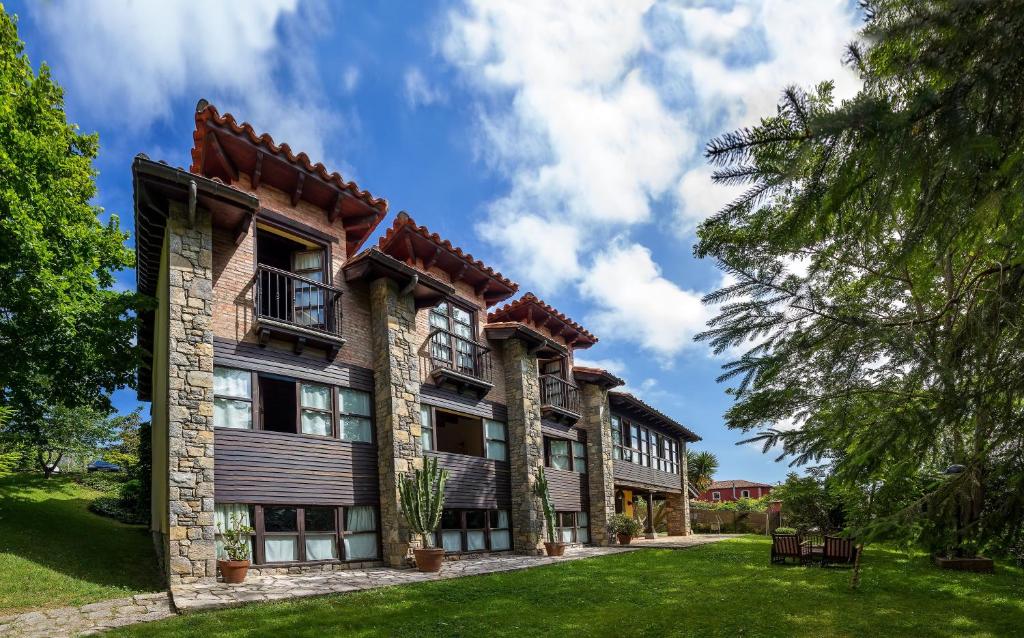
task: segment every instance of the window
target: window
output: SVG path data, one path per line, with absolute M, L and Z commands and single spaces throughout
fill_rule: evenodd
M 242 429 L 252 429 L 253 425 L 252 412 L 252 373 L 248 371 L 222 367 L 214 367 L 214 426 L 218 427 Z
M 366 506 L 337 507 L 333 506 L 294 506 L 229 504 L 217 503 L 215 509 L 215 520 L 217 527 L 217 554 L 219 558 L 224 556 L 222 532 L 229 527 L 231 516 L 239 516 L 244 524 L 254 528 L 250 554 L 254 563 L 261 564 L 299 562 L 373 560 L 379 558 L 377 512 L 374 507 Z
M 326 281 L 326 266 L 325 248 L 322 244 L 300 237 L 293 233 L 260 225 L 256 230 L 256 250 L 258 262 L 262 268 L 256 286 L 260 315 L 312 328 L 325 329 L 327 324 L 326 315 L 328 300 L 324 289 L 318 285 Z M 291 272 L 298 277 L 288 276 Z
M 426 451 L 434 450 L 434 435 L 431 408 L 425 405 L 421 405 L 420 410 L 421 439 L 422 449 Z
M 586 454 L 585 445 L 578 441 L 572 441 L 573 459 L 573 471 L 580 473 L 586 473 Z
M 612 415 L 611 418 L 612 438 L 613 446 L 613 459 L 623 459 L 622 437 L 621 436 L 622 429 L 621 418 L 616 415 Z
M 373 442 L 371 413 L 371 402 L 369 393 L 347 388 L 338 388 L 339 412 L 339 435 L 342 440 L 364 442 Z
M 327 507 L 304 507 L 303 511 L 304 529 L 304 546 L 305 554 L 304 559 L 309 561 L 338 559 L 337 529 L 337 513 L 335 508 Z
M 344 546 L 345 560 L 360 560 L 373 559 L 378 556 L 377 537 L 376 510 L 369 506 L 345 507 Z
M 587 512 L 580 512 L 556 512 L 556 519 L 558 529 L 556 535 L 560 542 L 569 543 L 589 543 L 589 518 Z
M 721 495 L 719 491 L 716 491 L 712 492 L 712 500 L 715 501 L 720 501 L 721 499 Z
M 483 420 L 486 442 L 486 458 L 503 461 L 507 461 L 507 433 L 506 424 L 501 422 L 488 419 Z
M 232 519 L 236 519 L 243 526 L 254 527 L 253 507 L 245 504 L 216 504 L 214 516 L 216 532 L 215 538 L 216 546 L 216 554 L 218 559 L 226 560 L 228 557 L 224 549 L 224 533 L 233 528 L 235 523 Z M 249 548 L 250 560 L 253 556 L 253 540 L 250 535 Z
M 612 415 L 611 424 L 614 459 L 627 461 L 675 474 L 679 474 L 679 443 L 671 437 L 633 423 L 617 415 Z
M 330 387 L 324 385 L 307 383 L 300 383 L 300 431 L 304 434 L 313 434 L 323 436 L 333 436 L 333 431 L 332 424 L 333 423 Z
M 264 527 L 263 540 L 264 559 L 266 563 L 279 562 L 293 562 L 299 560 L 299 551 L 298 508 L 292 507 L 268 506 L 263 508 Z
M 549 461 L 549 467 L 564 470 L 569 470 L 571 465 L 571 460 L 569 452 L 569 441 L 554 439 L 548 439 Z
M 511 538 L 508 512 L 503 510 L 463 510 L 447 509 L 442 512 L 440 529 L 436 543 L 450 553 L 493 551 L 503 551 L 511 548 Z
M 435 360 L 451 363 L 453 368 L 461 372 L 472 374 L 476 372 L 475 328 L 472 313 L 449 302 L 443 302 L 431 309 L 429 316 L 429 324 L 432 330 L 440 330 L 431 338 L 431 357 Z
M 741 490 L 741 494 L 740 492 L 742 498 L 750 498 L 750 494 L 749 490 Z

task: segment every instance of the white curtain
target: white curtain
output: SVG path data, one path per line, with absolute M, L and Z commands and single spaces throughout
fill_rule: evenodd
M 509 526 L 509 515 L 508 511 L 502 510 L 497 511 L 498 519 L 495 528 L 502 529 L 507 529 Z
M 586 471 L 586 459 L 585 448 L 582 443 L 574 441 L 572 445 L 574 460 L 574 468 L 576 472 L 585 473 Z
M 340 412 L 344 414 L 367 416 L 371 415 L 370 393 L 346 388 L 339 388 L 339 400 Z
M 433 430 L 431 422 L 431 411 L 429 406 L 421 405 L 420 412 L 421 436 L 421 441 L 424 451 L 428 451 L 433 449 Z
M 215 397 L 214 402 L 214 427 L 242 429 L 252 429 L 252 412 L 251 403 L 247 401 L 243 401 L 233 400 Z
M 589 521 L 588 512 L 582 511 L 577 513 L 577 523 L 579 527 L 589 527 Z
M 340 439 L 349 441 L 372 442 L 372 429 L 370 420 L 368 418 L 356 416 L 340 416 Z
M 558 469 L 569 470 L 569 448 L 568 441 L 552 440 L 549 443 L 549 456 L 551 466 Z
M 498 551 L 510 549 L 510 532 L 506 529 L 502 530 L 491 530 L 491 550 Z
M 346 507 L 346 520 L 345 531 L 358 532 L 376 531 L 375 511 L 373 507 L 368 506 Z
M 458 552 L 462 551 L 461 532 L 459 531 L 442 531 L 442 545 L 445 550 L 449 552 Z
M 330 389 L 326 386 L 315 384 L 309 384 L 303 383 L 301 386 L 301 403 L 302 407 L 323 410 L 330 410 Z
M 295 271 L 306 271 L 320 269 L 322 268 L 322 251 L 304 251 L 302 252 L 297 252 L 293 254 L 294 267 Z
M 375 533 L 372 534 L 358 534 L 346 535 L 344 538 L 346 560 L 359 560 L 374 559 L 378 557 L 377 544 L 377 537 Z
M 467 551 L 486 550 L 486 545 L 485 534 L 483 530 L 467 530 Z
M 298 560 L 298 536 L 278 536 L 266 536 L 264 540 L 264 547 L 265 559 L 267 563 L 276 562 L 285 562 Z
M 300 418 L 301 422 L 301 432 L 305 434 L 312 434 L 324 436 L 331 436 L 332 432 L 331 421 L 330 415 L 326 413 L 310 411 L 311 410 L 302 410 Z
M 580 528 L 577 535 L 579 543 L 589 543 L 589 530 L 586 528 Z
M 494 460 L 507 461 L 507 444 L 503 441 L 487 440 L 487 458 Z
M 234 515 L 242 525 L 252 527 L 249 506 L 244 504 L 216 504 L 215 506 L 216 554 L 219 559 L 228 559 L 225 549 L 222 534 L 226 531 L 231 528 L 231 519 Z M 252 557 L 252 539 L 250 536 L 249 543 L 249 556 Z
M 561 542 L 568 543 L 573 543 L 573 532 L 572 528 L 562 528 L 560 531 L 560 536 Z
M 249 371 L 230 368 L 218 367 L 214 367 L 214 391 L 215 395 L 229 396 L 243 398 L 251 398 L 251 374 Z
M 305 539 L 305 545 L 306 559 L 310 561 L 317 560 L 329 560 L 338 558 L 336 538 L 335 534 L 306 534 Z

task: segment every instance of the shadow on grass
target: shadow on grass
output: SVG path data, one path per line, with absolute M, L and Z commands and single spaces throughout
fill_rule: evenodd
M 327 598 L 248 607 L 181 618 L 168 622 L 122 630 L 121 636 L 253 637 L 279 634 L 298 637 L 341 636 L 583 636 L 862 636 L 906 634 L 916 636 L 1011 635 L 1024 625 L 1024 602 L 1011 596 L 1020 588 L 1020 572 L 1007 571 L 994 578 L 967 574 L 954 576 L 956 586 L 938 587 L 923 558 L 896 563 L 888 553 L 871 550 L 866 557 L 862 589 L 853 593 L 849 589 L 850 570 L 826 570 L 815 567 L 778 568 L 768 565 L 769 542 L 756 538 L 742 538 L 686 550 L 650 549 L 522 571 L 399 587 Z

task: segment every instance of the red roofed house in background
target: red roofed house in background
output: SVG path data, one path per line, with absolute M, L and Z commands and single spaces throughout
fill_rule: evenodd
M 699 439 L 690 429 L 630 394 L 613 391 L 624 382 L 605 370 L 574 365 L 574 353 L 599 341 L 589 330 L 529 292 L 518 297 L 518 284 L 401 212 L 374 245 L 363 247 L 388 214 L 388 203 L 201 100 L 196 108 L 191 167 L 187 171 L 138 155 L 133 164 L 138 290 L 156 299 L 156 309 L 140 314 L 139 342 L 146 356 L 138 372 L 138 397 L 152 402 L 153 494 L 151 529 L 170 587 L 215 580 L 222 532 L 234 517 L 255 529 L 250 540 L 254 571 L 273 573 L 407 564 L 415 540 L 400 513 L 398 477 L 433 458 L 450 472 L 441 523 L 434 542 L 453 556 L 500 552 L 539 553 L 545 520 L 534 492 L 538 469 L 545 468 L 556 512 L 557 537 L 570 544 L 609 544 L 606 522 L 617 511 L 631 512 L 634 495 L 666 503 L 669 534 L 689 534 L 689 499 L 685 478 L 685 444 Z
M 698 500 L 711 502 L 728 501 L 736 501 L 742 498 L 758 499 L 769 494 L 774 486 L 770 484 L 742 480 L 713 481 L 710 488 L 701 494 Z

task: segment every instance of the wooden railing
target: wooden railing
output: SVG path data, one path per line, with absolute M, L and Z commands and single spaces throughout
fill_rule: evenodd
M 580 405 L 579 390 L 577 386 L 554 374 L 544 374 L 539 376 L 541 403 L 542 407 L 551 406 L 577 415 L 581 414 Z
M 443 329 L 434 329 L 429 335 L 420 352 L 430 374 L 442 370 L 477 379 L 487 383 L 492 383 L 492 366 L 489 346 L 485 345 Z
M 261 264 L 257 268 L 254 290 L 254 309 L 257 317 L 341 336 L 342 332 L 342 318 L 341 291 L 333 287 L 287 271 Z

